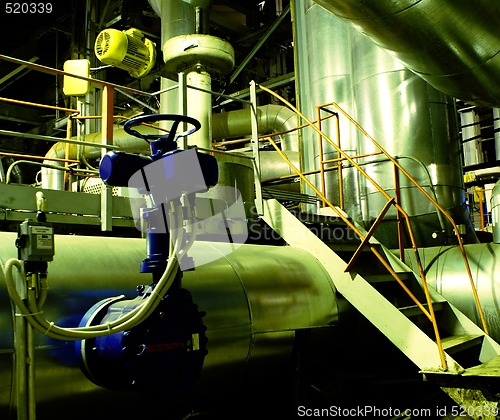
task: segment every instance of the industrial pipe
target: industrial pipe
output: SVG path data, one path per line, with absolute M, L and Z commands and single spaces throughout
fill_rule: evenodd
M 266 134 L 276 132 L 287 132 L 282 135 L 282 146 L 283 150 L 298 151 L 298 135 L 296 131 L 289 132 L 297 127 L 297 121 L 294 113 L 286 107 L 277 105 L 266 105 L 258 108 L 258 125 L 260 134 Z M 251 132 L 251 111 L 245 109 L 226 113 L 213 114 L 212 137 L 217 140 L 247 135 Z M 123 150 L 146 154 L 150 153 L 149 146 L 144 140 L 131 136 L 125 132 L 121 126 L 117 126 L 113 131 L 113 144 Z M 46 168 L 42 173 L 42 188 L 64 190 L 64 176 L 61 170 Z M 63 159 L 66 155 L 67 144 L 63 141 L 54 144 L 46 154 L 46 164 L 56 164 L 48 159 Z M 87 159 L 101 158 L 101 148 L 85 146 L 83 154 Z M 102 143 L 102 132 L 87 134 L 83 141 L 90 143 Z M 155 134 L 159 133 L 156 129 L 146 126 L 140 126 L 135 129 L 144 134 Z M 69 159 L 76 159 L 78 152 L 78 145 L 69 144 Z M 288 174 L 289 173 L 277 173 L 274 169 L 265 170 L 270 173 L 270 177 L 275 177 Z
M 500 17 L 497 0 L 479 0 L 472 2 L 465 0 L 405 0 L 401 1 L 385 0 L 378 1 L 368 0 L 355 0 L 347 2 L 343 0 L 313 0 L 318 4 L 355 28 L 399 60 L 410 70 L 425 80 L 437 89 L 453 97 L 482 106 L 496 107 L 500 106 L 500 88 L 498 81 L 500 74 L 500 44 L 498 40 L 498 28 L 500 24 Z
M 334 289 L 327 273 L 311 253 L 288 247 L 243 245 L 233 253 L 226 253 L 228 244 L 195 242 L 190 254 L 195 262 L 212 258 L 213 262 L 197 266 L 195 270 L 185 272 L 181 283 L 191 294 L 200 312 L 206 313 L 202 320 L 207 329 L 207 352 L 199 380 L 199 390 L 223 389 L 249 377 L 259 377 L 264 371 L 267 378 L 285 366 L 293 351 L 296 331 L 329 327 L 337 323 L 338 312 Z M 56 254 L 49 266 L 50 289 L 44 307 L 44 316 L 58 324 L 75 327 L 92 305 L 105 298 L 122 294 L 134 296 L 137 285 L 151 283 L 151 277 L 138 271 L 147 246 L 142 239 L 113 238 L 55 235 Z M 63 417 L 74 408 L 75 398 L 79 399 L 78 411 L 85 419 L 112 406 L 115 415 L 119 412 L 125 414 L 134 409 L 133 404 L 122 404 L 125 393 L 111 393 L 91 383 L 80 371 L 72 344 L 51 339 L 41 334 L 36 334 L 37 402 L 54 418 Z M 0 418 L 7 418 L 11 402 L 13 342 L 12 337 L 12 315 L 9 304 L 2 304 L 0 310 Z M 16 234 L 0 232 L 0 259 L 2 263 L 18 255 L 15 245 Z M 0 269 L 0 298 L 3 303 L 8 302 L 3 273 Z M 89 397 L 89 405 L 81 403 Z M 174 382 L 179 378 L 165 378 Z M 132 394 L 137 402 L 137 394 Z
M 448 246 L 444 247 L 433 247 L 418 249 L 422 265 L 425 271 L 428 284 L 435 289 L 469 318 L 477 324 L 481 325 L 480 316 L 472 294 L 470 281 L 464 273 L 464 263 L 460 249 L 456 246 Z M 500 309 L 499 300 L 500 280 L 497 274 L 500 270 L 500 244 L 491 243 L 464 245 L 473 276 L 474 282 L 491 337 L 498 342 L 500 338 L 500 320 L 498 316 Z M 405 253 L 405 262 L 415 270 L 417 266 L 416 257 L 414 252 L 408 249 Z
M 257 107 L 257 122 L 260 135 L 264 134 L 281 133 L 282 138 L 281 145 L 282 150 L 298 152 L 298 133 L 296 129 L 298 125 L 297 117 L 293 111 L 284 106 L 270 104 Z M 251 131 L 251 109 L 248 108 L 224 113 L 217 113 L 212 115 L 213 140 L 236 138 L 250 135 Z

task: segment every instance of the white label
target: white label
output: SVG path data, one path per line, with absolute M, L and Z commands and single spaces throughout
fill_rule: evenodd
M 40 226 L 31 226 L 31 230 L 32 234 L 52 234 L 53 229 L 52 227 Z
M 40 235 L 36 235 L 36 244 L 37 244 L 36 248 L 39 249 L 52 249 L 52 236 L 50 235 L 46 235 L 42 234 Z

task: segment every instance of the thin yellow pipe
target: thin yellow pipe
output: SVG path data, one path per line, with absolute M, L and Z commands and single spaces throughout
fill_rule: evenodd
M 25 159 L 43 160 L 56 161 L 63 162 L 78 163 L 78 161 L 76 160 L 67 159 L 59 158 L 50 158 L 43 156 L 27 155 L 23 154 L 0 152 L 0 156 L 14 157 L 27 158 Z
M 41 108 L 55 110 L 63 111 L 65 112 L 78 114 L 79 112 L 80 111 L 74 109 L 55 106 L 49 105 L 40 104 L 31 102 L 18 100 L 2 97 L 0 97 L 0 101 L 11 103 L 14 103 L 19 105 L 23 105 Z

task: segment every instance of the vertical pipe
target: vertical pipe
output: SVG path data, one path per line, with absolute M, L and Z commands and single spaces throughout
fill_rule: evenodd
M 109 86 L 105 86 L 103 90 L 102 111 L 102 144 L 109 145 L 113 143 L 113 119 L 114 97 L 114 89 Z M 101 192 L 101 231 L 112 231 L 112 187 L 103 184 Z M 103 147 L 102 152 L 102 156 L 106 155 L 107 150 Z
M 460 112 L 460 121 L 462 129 L 462 138 L 464 162 L 464 166 L 474 165 L 483 162 L 481 146 L 481 134 L 479 117 L 474 109 L 468 109 Z
M 500 108 L 493 108 L 493 118 L 494 132 L 495 144 L 496 156 L 496 160 L 500 160 Z
M 259 147 L 258 128 L 257 103 L 256 84 L 253 80 L 250 84 L 250 96 L 252 111 L 251 123 L 252 135 L 252 142 L 254 162 L 255 195 L 255 203 L 257 212 L 259 215 L 263 215 L 263 204 L 261 184 L 261 175 L 260 154 Z
M 189 71 L 187 75 L 187 83 L 188 87 L 187 92 L 187 104 L 190 115 L 201 123 L 201 129 L 189 136 L 189 144 L 208 149 L 212 148 L 212 94 L 191 88 L 191 86 L 211 91 L 211 75 L 205 70 L 203 66 L 199 65 L 193 71 Z

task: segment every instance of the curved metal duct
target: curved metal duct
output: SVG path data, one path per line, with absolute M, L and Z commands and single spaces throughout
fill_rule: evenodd
M 213 139 L 218 140 L 228 138 L 242 137 L 251 133 L 251 108 L 222 113 L 212 114 Z M 294 112 L 284 106 L 276 105 L 272 105 L 257 106 L 257 118 L 259 134 L 264 134 L 282 132 L 286 132 L 296 129 L 298 125 L 297 117 Z M 281 148 L 285 151 L 298 151 L 298 131 L 292 131 L 282 135 Z
M 437 89 L 451 96 L 482 106 L 500 107 L 500 47 L 498 32 L 500 24 L 500 15 L 497 0 L 478 0 L 473 2 L 466 0 L 376 0 L 354 0 L 347 2 L 343 0 L 313 0 L 317 3 L 340 18 L 351 23 L 355 28 L 397 58 L 409 69 L 421 77 Z
M 249 108 L 225 113 L 213 114 L 213 139 L 219 139 L 236 137 L 248 135 L 251 131 L 251 114 Z M 258 127 L 261 134 L 290 131 L 297 127 L 297 119 L 294 113 L 286 107 L 277 105 L 266 105 L 258 108 Z M 120 127 L 113 130 L 113 144 L 125 151 L 149 154 L 149 146 L 144 140 L 131 136 Z M 64 190 L 64 172 L 54 169 L 42 168 L 42 188 Z M 100 158 L 102 149 L 98 147 L 85 146 L 79 153 L 79 145 L 69 144 L 69 159 L 76 159 L 81 152 L 87 159 Z M 298 151 L 298 135 L 296 130 L 282 135 L 282 150 Z M 46 154 L 45 158 L 64 158 L 66 154 L 67 143 L 61 142 L 53 145 Z M 281 173 L 272 168 L 262 168 L 263 172 L 269 173 L 269 177 L 276 177 L 290 174 L 289 167 L 283 167 L 285 172 Z M 102 132 L 87 134 L 83 141 L 93 143 L 101 143 Z M 135 128 L 143 134 L 156 134 L 159 132 L 152 127 L 142 126 Z M 266 159 L 263 164 L 267 162 L 272 166 L 276 166 L 276 160 Z M 58 164 L 48 160 L 43 163 Z
M 200 311 L 207 312 L 202 321 L 207 328 L 208 350 L 199 380 L 200 390 L 206 395 L 211 390 L 232 387 L 245 378 L 271 378 L 289 362 L 295 341 L 295 331 L 303 329 L 308 330 L 335 325 L 338 319 L 338 306 L 330 277 L 314 256 L 305 251 L 288 247 L 243 245 L 233 253 L 226 254 L 225 244 L 196 242 L 189 254 L 195 259 L 206 259 L 207 253 L 215 256 L 213 262 L 183 273 L 183 287 L 189 290 Z M 136 285 L 151 283 L 151 276 L 139 273 L 140 262 L 146 255 L 146 240 L 139 239 L 72 236 L 55 237 L 56 256 L 49 266 L 50 289 L 44 309 L 47 318 L 65 326 L 77 325 L 88 309 L 103 298 L 124 294 L 135 297 Z M 97 387 L 85 377 L 78 366 L 73 343 L 55 341 L 36 333 L 36 353 L 37 399 L 40 409 L 51 418 L 61 418 L 73 411 L 78 401 L 78 418 L 100 417 L 107 407 L 112 407 L 114 419 L 120 413 L 130 419 L 129 410 L 142 410 L 140 418 L 145 418 L 147 408 L 158 410 L 157 404 L 163 404 L 168 395 L 163 392 L 160 401 L 146 405 L 140 395 L 113 392 Z M 7 418 L 12 386 L 12 359 L 14 352 L 12 332 L 12 313 L 5 287 L 2 269 L 0 271 L 0 417 Z M 0 233 L 0 262 L 17 256 L 14 233 Z M 127 395 L 134 395 L 130 403 L 122 404 Z
M 470 282 L 467 275 L 464 275 L 464 263 L 460 248 L 455 246 L 435 247 L 419 249 L 420 259 L 425 272 L 428 284 L 434 288 L 476 324 L 482 325 L 472 293 Z M 500 311 L 500 279 L 498 275 L 500 271 L 500 244 L 489 243 L 487 244 L 471 244 L 465 246 L 466 252 L 475 284 L 491 337 L 496 341 L 500 341 L 500 319 L 498 315 Z M 418 271 L 414 252 L 408 249 L 405 253 L 405 262 Z

